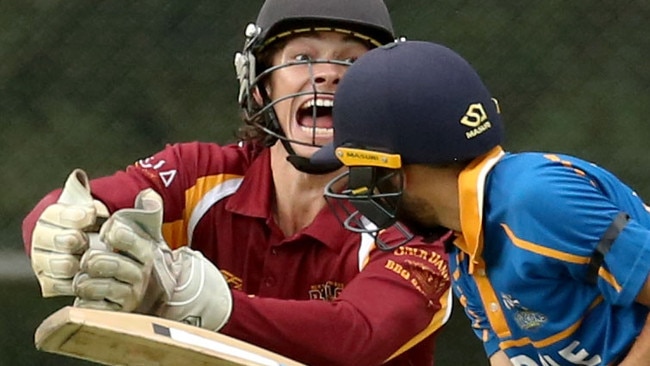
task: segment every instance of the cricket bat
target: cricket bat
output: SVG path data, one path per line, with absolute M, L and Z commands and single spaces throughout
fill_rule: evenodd
M 53 313 L 40 324 L 35 333 L 35 345 L 38 350 L 91 361 L 101 364 L 112 365 L 164 366 L 169 365 L 235 365 L 258 366 L 298 366 L 302 364 L 267 350 L 228 336 L 190 325 L 152 316 L 138 314 L 86 309 L 67 306 Z

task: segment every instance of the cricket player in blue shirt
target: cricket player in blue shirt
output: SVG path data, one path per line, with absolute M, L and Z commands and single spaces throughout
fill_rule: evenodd
M 572 365 L 650 365 L 650 328 L 646 323 L 650 309 L 650 213 L 637 193 L 605 169 L 575 157 L 552 153 L 508 153 L 503 150 L 503 129 L 498 105 L 470 64 L 455 52 L 443 46 L 427 42 L 405 41 L 374 49 L 355 62 L 341 82 L 334 101 L 334 143 L 321 149 L 311 160 L 315 163 L 330 163 L 336 160 L 350 168 L 326 187 L 325 195 L 330 203 L 351 203 L 342 220 L 348 229 L 376 233 L 400 220 L 418 234 L 434 233 L 442 227 L 454 230 L 455 238 L 448 244 L 453 288 L 483 345 L 492 365 L 541 366 Z

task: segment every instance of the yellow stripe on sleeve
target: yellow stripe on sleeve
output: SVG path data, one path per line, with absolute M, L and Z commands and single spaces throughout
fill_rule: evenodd
M 612 286 L 617 292 L 621 292 L 622 288 L 622 287 L 617 281 L 615 277 L 608 271 L 602 267 L 600 267 L 598 273 L 598 274 L 601 278 Z
M 170 248 L 175 249 L 187 245 L 186 225 L 186 221 L 182 219 L 167 223 L 162 224 L 162 233 L 164 238 L 166 242 Z
M 188 226 L 191 221 L 191 215 L 199 205 L 203 205 L 208 208 L 219 200 L 225 197 L 228 194 L 220 195 L 218 194 L 213 197 L 208 197 L 209 202 L 205 202 L 207 194 L 215 188 L 233 179 L 242 178 L 238 175 L 221 174 L 198 178 L 192 187 L 185 190 L 185 206 L 182 214 L 182 218 L 171 222 L 164 223 L 162 229 L 163 236 L 169 246 L 173 249 L 188 245 L 189 240 L 188 235 Z
M 589 257 L 581 256 L 572 254 L 549 248 L 518 238 L 506 224 L 501 224 L 506 233 L 514 245 L 525 250 L 549 257 L 568 262 L 578 264 L 585 264 L 589 263 L 590 259 Z
M 586 264 L 590 262 L 591 258 L 589 257 L 575 255 L 548 248 L 516 237 L 513 232 L 506 224 L 502 224 L 502 226 L 514 245 L 521 248 L 535 253 L 567 262 L 577 264 Z M 620 292 L 622 288 L 613 275 L 605 269 L 601 267 L 598 273 L 600 277 L 611 285 L 616 291 Z
M 238 178 L 242 178 L 239 175 L 223 174 L 208 176 L 197 179 L 195 185 L 186 190 L 185 194 L 186 198 L 186 205 L 185 212 L 193 212 L 197 205 L 204 197 L 206 193 L 215 187 L 231 179 Z
M 451 312 L 452 305 L 451 289 L 447 289 L 440 297 L 440 308 L 434 315 L 428 326 L 414 337 L 402 346 L 385 361 L 386 362 L 396 357 L 410 349 L 442 327 L 448 320 Z

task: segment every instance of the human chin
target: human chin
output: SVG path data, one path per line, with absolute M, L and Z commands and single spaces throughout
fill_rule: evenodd
M 430 230 L 431 228 L 436 226 L 436 222 L 431 222 L 421 215 L 422 212 L 426 212 L 426 204 L 417 199 L 411 198 L 404 194 L 399 201 L 396 208 L 396 218 L 412 231 L 414 234 L 421 234 Z
M 294 138 L 292 143 L 291 141 L 291 145 L 296 155 L 301 156 L 306 158 L 310 158 L 316 151 L 318 151 L 323 144 L 319 144 L 319 146 L 314 145 L 313 147 L 311 144 L 311 139 L 308 141 L 299 141 L 306 144 L 296 143 Z

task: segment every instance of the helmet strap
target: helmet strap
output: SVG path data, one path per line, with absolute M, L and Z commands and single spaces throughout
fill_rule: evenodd
M 316 165 L 311 163 L 310 159 L 302 156 L 297 155 L 290 145 L 290 142 L 285 139 L 280 139 L 285 149 L 289 154 L 286 159 L 290 163 L 298 170 L 305 173 L 309 174 L 318 175 L 327 174 L 337 170 L 342 166 L 338 163 L 326 164 L 320 164 Z

